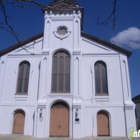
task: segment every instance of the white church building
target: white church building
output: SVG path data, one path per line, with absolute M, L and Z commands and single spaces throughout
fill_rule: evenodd
M 10 47 L 0 52 L 0 134 L 20 134 L 29 135 L 40 138 L 45 138 L 58 136 L 62 137 L 79 138 L 90 136 L 127 136 L 131 128 L 136 129 L 135 114 L 135 106 L 131 99 L 131 94 L 128 64 L 128 59 L 131 54 L 129 51 L 85 33 L 82 30 L 83 13 L 84 9 L 77 4 L 74 0 L 55 0 L 50 4 L 43 8 L 44 16 L 44 32 L 28 39 L 20 43 Z

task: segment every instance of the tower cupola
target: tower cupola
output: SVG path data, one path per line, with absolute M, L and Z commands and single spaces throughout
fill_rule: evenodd
M 78 50 L 78 49 L 80 45 L 80 41 L 82 22 L 83 8 L 81 7 L 79 7 L 78 3 L 74 0 L 54 0 L 54 1 L 44 7 L 43 9 L 45 20 L 44 37 L 43 50 L 48 50 L 53 47 L 59 46 L 61 43 L 62 48 L 65 46 Z

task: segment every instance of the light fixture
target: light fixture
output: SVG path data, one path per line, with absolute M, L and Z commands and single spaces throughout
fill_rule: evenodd
M 43 118 L 42 115 L 42 108 L 40 109 L 39 118 L 42 123 Z
M 75 121 L 79 121 L 78 113 L 78 109 L 76 109 L 75 114 Z

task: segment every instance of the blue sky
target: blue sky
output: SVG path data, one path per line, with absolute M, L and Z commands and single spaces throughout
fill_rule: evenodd
M 129 59 L 129 66 L 131 85 L 132 97 L 136 96 L 136 95 L 140 94 L 140 0 L 118 0 L 117 3 L 117 21 L 118 25 L 116 29 L 112 31 L 112 23 L 110 22 L 109 21 L 107 25 L 98 25 L 97 23 L 97 19 L 99 16 L 101 21 L 107 18 L 112 10 L 112 4 L 113 0 L 106 0 L 108 1 L 102 0 L 76 0 L 79 4 L 80 6 L 84 7 L 84 20 L 83 31 L 99 38 L 105 40 L 109 42 L 112 42 L 125 48 L 133 53 Z M 30 8 L 12 8 L 9 4 L 6 8 L 8 13 L 12 18 L 10 22 L 13 27 L 18 34 L 19 34 L 19 38 L 20 40 L 24 40 L 41 32 L 43 32 L 44 26 L 44 19 L 43 14 L 40 8 L 38 8 L 30 4 L 26 4 Z M 0 30 L 0 51 L 11 46 L 12 45 L 17 43 L 16 39 L 12 35 L 7 32 L 3 30 Z M 53 0 L 36 0 L 39 2 L 46 5 L 52 1 Z M 4 21 L 3 20 L 1 12 L 0 13 L 0 22 Z

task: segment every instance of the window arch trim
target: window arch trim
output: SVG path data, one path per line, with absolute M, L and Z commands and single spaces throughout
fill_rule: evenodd
M 69 52 L 71 51 L 67 49 L 62 47 L 63 48 L 56 49 L 55 48 L 51 54 L 53 59 L 54 54 L 58 52 L 62 51 L 66 52 L 69 56 L 71 59 L 72 52 Z

